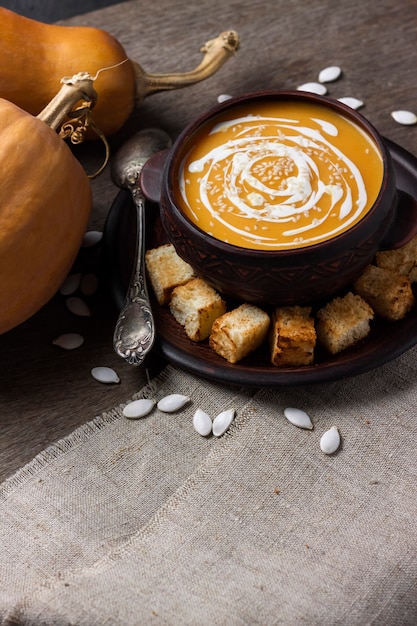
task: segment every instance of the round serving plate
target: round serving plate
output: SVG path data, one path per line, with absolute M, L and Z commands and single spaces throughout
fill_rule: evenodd
M 332 356 L 317 346 L 314 365 L 301 367 L 281 368 L 271 365 L 267 344 L 236 364 L 228 363 L 210 348 L 207 340 L 198 344 L 190 340 L 171 314 L 168 307 L 161 307 L 151 295 L 157 331 L 157 337 L 154 349 L 166 360 L 207 379 L 234 385 L 256 387 L 285 387 L 332 381 L 357 375 L 381 366 L 399 356 L 417 343 L 417 306 L 402 320 L 391 322 L 378 318 L 373 319 L 369 336 L 351 348 Z M 103 251 L 106 275 L 116 306 L 120 309 L 123 303 L 131 271 L 136 243 L 135 212 L 130 193 L 122 189 L 118 194 L 108 214 L 103 235 Z M 398 188 L 406 192 L 417 200 L 417 159 L 395 143 L 385 140 L 394 161 Z M 154 248 L 168 241 L 160 221 L 158 206 L 147 202 L 146 213 L 146 248 Z M 232 306 L 240 303 L 228 303 Z

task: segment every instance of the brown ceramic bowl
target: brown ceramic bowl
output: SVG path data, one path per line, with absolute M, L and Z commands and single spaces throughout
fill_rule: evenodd
M 169 151 L 152 159 L 142 172 L 142 183 L 145 195 L 151 200 L 159 202 L 162 222 L 169 238 L 182 258 L 191 264 L 204 279 L 220 292 L 231 297 L 261 305 L 281 305 L 314 303 L 342 290 L 351 283 L 371 261 L 378 250 L 401 246 L 417 232 L 417 206 L 414 200 L 397 189 L 392 159 L 384 141 L 376 130 L 361 114 L 333 99 L 299 91 L 278 91 L 254 93 L 231 99 L 207 112 L 186 128 Z M 357 223 L 344 232 L 322 242 L 290 250 L 261 250 L 233 245 L 212 236 L 205 232 L 185 215 L 178 202 L 178 175 L 181 161 L 195 142 L 203 125 L 214 121 L 246 104 L 255 112 L 260 103 L 279 103 L 283 101 L 312 103 L 328 107 L 360 128 L 372 141 L 380 152 L 383 165 L 382 182 L 374 204 Z

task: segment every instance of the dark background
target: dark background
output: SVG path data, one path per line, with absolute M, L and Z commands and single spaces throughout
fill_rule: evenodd
M 49 23 L 87 12 L 105 7 L 110 5 L 117 4 L 117 0 L 23 0 L 8 0 L 0 2 L 0 6 L 10 9 L 22 15 L 45 22 Z

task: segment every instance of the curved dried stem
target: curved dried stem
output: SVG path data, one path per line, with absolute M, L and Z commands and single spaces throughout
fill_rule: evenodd
M 200 51 L 204 53 L 204 59 L 194 70 L 182 73 L 162 74 L 155 74 L 147 73 L 136 63 L 132 61 L 136 74 L 136 98 L 137 102 L 150 95 L 157 92 L 182 88 L 201 81 L 207 78 L 216 72 L 239 48 L 240 43 L 238 33 L 233 30 L 221 32 L 215 39 L 207 41 Z
M 95 106 L 97 99 L 97 93 L 93 86 L 94 78 L 87 73 L 83 72 L 70 77 L 66 77 L 61 80 L 62 86 L 57 94 L 39 114 L 37 118 L 43 121 L 54 130 L 58 130 L 77 104 L 81 102 L 87 103 L 90 109 Z
M 65 77 L 61 80 L 62 86 L 60 90 L 56 95 L 37 117 L 60 135 L 63 139 L 67 139 L 74 145 L 82 143 L 90 127 L 103 142 L 105 147 L 105 157 L 103 163 L 95 173 L 87 176 L 92 179 L 100 174 L 108 163 L 110 154 L 109 145 L 105 136 L 94 123 L 91 112 L 97 101 L 97 93 L 93 87 L 93 83 L 96 77 L 83 72 L 70 77 Z

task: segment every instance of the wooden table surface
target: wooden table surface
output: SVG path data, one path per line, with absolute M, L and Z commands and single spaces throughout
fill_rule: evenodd
M 315 81 L 320 70 L 329 65 L 340 65 L 344 77 L 328 86 L 332 97 L 355 96 L 365 103 L 362 112 L 385 136 L 417 156 L 417 126 L 401 126 L 392 119 L 390 112 L 397 109 L 417 110 L 416 58 L 417 6 L 416 0 L 365 2 L 361 0 L 317 0 L 313 3 L 276 0 L 201 0 L 197 3 L 164 0 L 154 3 L 130 1 L 66 20 L 66 24 L 87 24 L 108 30 L 123 44 L 129 56 L 137 61 L 149 72 L 186 71 L 201 61 L 200 47 L 208 40 L 230 28 L 237 30 L 241 39 L 241 50 L 216 75 L 201 83 L 183 90 L 157 94 L 147 99 L 125 127 L 111 142 L 113 151 L 131 133 L 145 126 L 160 126 L 174 137 L 196 116 L 217 103 L 218 94 L 236 95 L 255 90 L 293 88 L 307 81 Z M 74 317 L 66 308 L 64 297 L 59 294 L 29 321 L 0 337 L 0 478 L 4 479 L 48 445 L 102 412 L 130 398 L 145 382 L 144 370 L 126 364 L 112 352 L 112 336 L 116 313 L 103 281 L 100 248 L 82 250 L 75 266 L 76 271 L 98 273 L 102 281 L 100 291 L 89 300 L 94 314 L 89 318 Z M 109 208 L 118 191 L 111 181 L 108 167 L 92 184 L 94 203 L 89 229 L 102 231 Z M 63 332 L 81 332 L 85 338 L 84 346 L 74 351 L 64 351 L 51 344 L 54 338 Z M 120 385 L 104 386 L 91 378 L 90 369 L 99 364 L 117 369 L 121 380 Z M 103 148 L 98 144 L 83 146 L 80 156 L 89 168 L 100 161 Z

